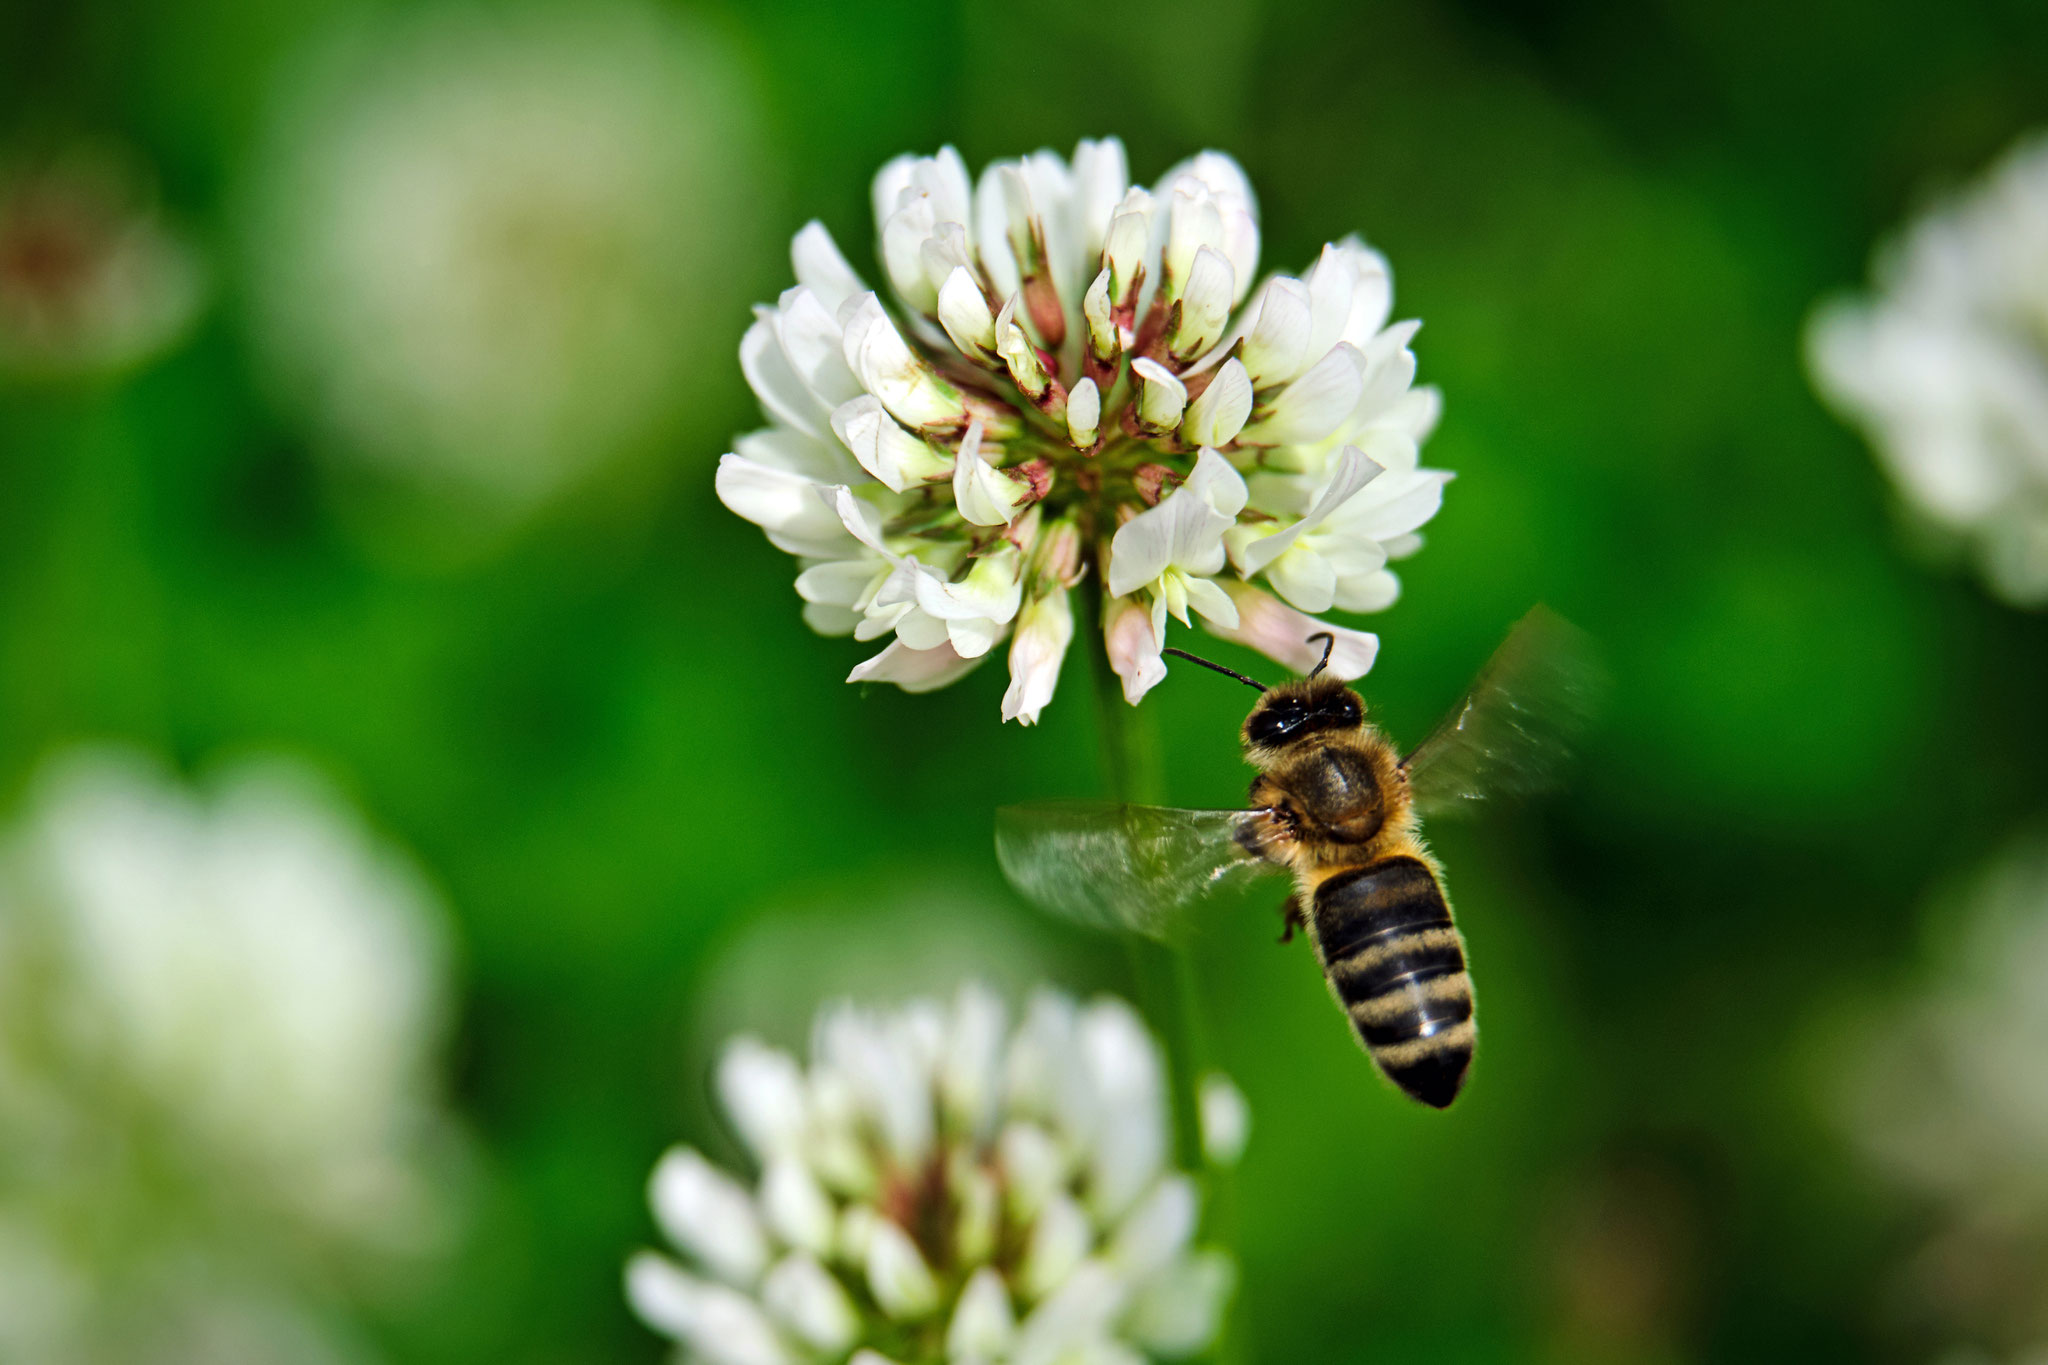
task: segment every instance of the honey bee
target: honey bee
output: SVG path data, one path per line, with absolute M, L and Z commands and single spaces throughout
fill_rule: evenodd
M 1599 680 L 1579 632 L 1541 606 L 1517 624 L 1459 702 L 1424 741 L 1406 756 L 1372 723 L 1358 693 L 1324 672 L 1334 640 L 1326 635 L 1323 660 L 1304 678 L 1272 687 L 1181 650 L 1167 650 L 1261 691 L 1240 732 L 1245 759 L 1260 771 L 1250 786 L 1250 809 L 1206 811 L 1096 802 L 1046 802 L 1007 807 L 998 813 L 997 853 L 1007 877 L 1028 899 L 1069 918 L 1168 939 L 1216 889 L 1261 872 L 1291 872 L 1296 888 L 1283 906 L 1283 943 L 1304 928 L 1333 996 L 1379 1069 L 1410 1097 L 1441 1110 L 1463 1089 L 1477 1040 L 1465 942 L 1453 919 L 1441 868 L 1421 838 L 1420 817 L 1459 811 L 1486 797 L 1535 794 L 1553 784 L 1570 739 L 1590 715 Z

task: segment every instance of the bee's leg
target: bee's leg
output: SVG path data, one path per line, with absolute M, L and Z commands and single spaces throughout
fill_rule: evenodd
M 1279 912 L 1283 921 L 1283 932 L 1277 941 L 1282 944 L 1290 942 L 1297 928 L 1306 929 L 1306 923 L 1301 907 L 1298 895 L 1291 894 L 1281 907 Z

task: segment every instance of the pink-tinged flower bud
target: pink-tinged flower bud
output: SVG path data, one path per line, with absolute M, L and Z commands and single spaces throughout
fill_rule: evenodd
M 1036 724 L 1040 711 L 1052 699 L 1062 661 L 1075 632 L 1068 590 L 1056 586 L 1043 595 L 1028 600 L 1018 616 L 1009 657 L 1011 683 L 1003 701 L 1003 718 L 1027 725 Z
M 1104 610 L 1105 647 L 1112 671 L 1123 680 L 1123 690 L 1127 702 L 1135 706 L 1150 689 L 1165 678 L 1167 672 L 1161 656 L 1164 643 L 1154 628 L 1153 613 L 1134 598 L 1115 598 Z

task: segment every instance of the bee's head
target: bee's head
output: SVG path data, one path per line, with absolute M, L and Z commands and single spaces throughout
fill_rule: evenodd
M 1280 749 L 1316 733 L 1357 729 L 1365 723 L 1365 705 L 1359 696 L 1336 678 L 1323 677 L 1335 640 L 1327 631 L 1309 640 L 1321 639 L 1326 643 L 1322 659 L 1304 679 L 1272 687 L 1174 647 L 1164 650 L 1224 674 L 1259 690 L 1262 694 L 1243 726 L 1242 735 L 1247 754 Z
M 1252 709 L 1242 728 L 1243 742 L 1248 753 L 1279 750 L 1315 734 L 1359 729 L 1365 722 L 1365 707 L 1361 698 L 1338 679 L 1314 676 L 1268 689 Z

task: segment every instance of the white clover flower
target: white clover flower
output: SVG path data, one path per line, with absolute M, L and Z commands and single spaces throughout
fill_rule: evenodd
M 2020 606 L 2048 606 L 2048 135 L 2035 134 L 2016 145 L 1974 185 L 1938 203 L 1882 246 L 1874 258 L 1872 294 L 1830 302 L 1817 310 L 1808 328 L 1807 351 L 1814 382 L 1833 408 L 1865 433 L 1910 512 L 1967 546 L 1997 594 Z
M 2048 991 L 2048 843 L 2038 839 L 2017 845 L 1942 910 L 1935 942 L 1941 961 L 1937 974 L 1916 992 L 1861 1021 L 1842 1071 L 1839 1115 L 1844 1132 L 1880 1171 L 1947 1204 L 1961 1221 L 2023 1219 L 2048 1232 Z
M 666 449 L 698 396 L 715 335 L 702 320 L 736 304 L 729 263 L 757 197 L 748 170 L 749 111 L 732 54 L 714 34 L 639 0 L 573 5 L 524 0 L 488 11 L 449 5 L 352 33 L 297 72 L 275 121 L 281 130 L 253 185 L 256 319 L 265 357 L 335 457 L 413 487 L 451 492 L 466 512 L 509 521 L 605 466 Z
M 33 376 L 108 372 L 136 364 L 162 351 L 188 330 L 204 298 L 204 274 L 192 249 L 155 209 L 141 174 L 120 156 L 104 148 L 78 147 L 46 160 L 0 167 L 0 370 Z
M 272 1328 L 297 1341 L 295 1295 L 317 1296 L 336 1258 L 413 1257 L 438 1245 L 452 1213 L 449 1122 L 434 1073 L 449 997 L 440 913 L 410 867 L 374 840 L 323 784 L 282 760 L 247 762 L 196 795 L 135 754 L 93 750 L 70 754 L 44 770 L 0 864 L 0 1146 L 11 1158 L 0 1178 L 0 1280 L 51 1284 L 26 1359 L 91 1359 L 102 1328 L 138 1314 L 153 1324 L 152 1349 L 119 1358 L 326 1360 L 313 1343 L 228 1352 L 228 1340 L 269 1341 Z M 0 1312 L 0 1355 L 28 1320 Z M 221 1351 L 169 1349 L 187 1329 Z M 116 1246 L 79 1238 L 84 1226 L 119 1230 Z
M 1014 634 L 1004 718 L 1032 724 L 1047 701 L 1074 630 L 1070 590 L 1093 571 L 1102 597 L 1103 647 L 1134 705 L 1162 676 L 1168 620 L 1203 625 L 1291 664 L 1325 624 L 1301 613 L 1379 611 L 1399 593 L 1389 563 L 1415 551 L 1449 474 L 1420 468 L 1418 450 L 1439 416 L 1436 391 L 1414 386 L 1413 322 L 1387 325 L 1393 296 L 1385 260 L 1353 237 L 1327 247 L 1306 277 L 1258 280 L 1257 202 L 1231 158 L 1208 151 L 1172 169 L 1152 190 L 1130 185 L 1120 142 L 1081 142 L 1070 162 L 1046 151 L 989 166 L 975 182 L 954 150 L 890 161 L 873 182 L 878 253 L 889 301 L 870 289 L 818 222 L 806 225 L 791 247 L 797 286 L 763 308 L 740 346 L 741 365 L 772 425 L 739 439 L 716 478 L 720 498 L 801 562 L 797 587 L 814 630 L 891 642 L 848 677 L 924 690 L 956 680 Z M 1296 610 L 1245 627 L 1238 607 L 1260 579 Z M 1331 660 L 1332 671 L 1353 679 L 1371 665 L 1377 640 L 1337 628 L 1352 644 Z
M 663 1156 L 649 1185 L 654 1218 L 685 1260 L 648 1250 L 629 1261 L 626 1293 L 639 1315 L 698 1359 L 723 1365 L 802 1365 L 847 1359 L 904 1365 L 953 1360 L 1015 1365 L 1181 1358 L 1212 1342 L 1236 1276 L 1227 1255 L 1195 1245 L 1199 1206 L 1195 1181 L 1170 1167 L 1166 1084 L 1157 1047 L 1129 1006 L 1107 997 L 1083 1006 L 1049 990 L 1035 994 L 1015 1029 L 997 996 L 970 984 L 947 1006 L 920 1000 L 888 1013 L 829 1006 L 815 1020 L 809 1065 L 749 1037 L 731 1042 L 715 1070 L 717 1096 L 758 1169 L 751 1179 L 728 1174 L 685 1146 Z M 1248 1127 L 1241 1096 L 1218 1076 L 1205 1084 L 1206 1126 L 1219 1161 L 1234 1161 Z

